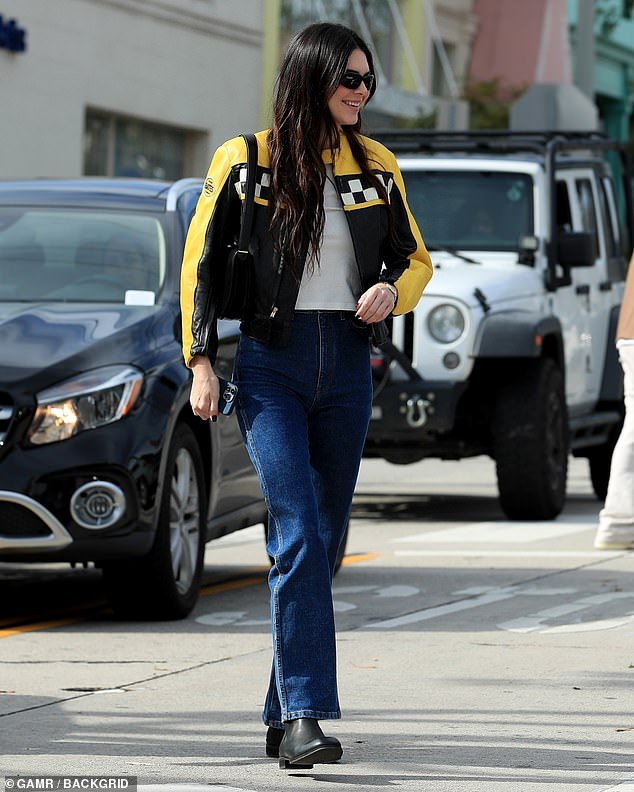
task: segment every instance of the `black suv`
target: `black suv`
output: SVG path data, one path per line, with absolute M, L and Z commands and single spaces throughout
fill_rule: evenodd
M 190 612 L 198 595 L 205 541 L 266 519 L 256 475 L 244 448 L 234 416 L 221 417 L 217 424 L 204 423 L 192 414 L 188 400 L 190 377 L 181 357 L 179 298 L 180 261 L 186 232 L 201 186 L 199 179 L 173 182 L 88 179 L 71 181 L 0 182 L 0 560 L 93 562 L 101 568 L 112 603 L 119 616 L 143 618 L 180 618 Z M 221 323 L 217 374 L 230 377 L 237 340 L 237 323 Z

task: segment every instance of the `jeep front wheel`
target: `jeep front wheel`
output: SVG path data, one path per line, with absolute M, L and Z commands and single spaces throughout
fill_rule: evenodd
M 500 503 L 504 512 L 510 519 L 525 520 L 546 520 L 555 518 L 562 510 L 565 503 L 568 456 L 568 440 L 567 419 L 563 377 L 555 363 L 549 359 L 523 362 L 521 373 L 500 389 L 496 405 L 493 428 L 495 457 Z

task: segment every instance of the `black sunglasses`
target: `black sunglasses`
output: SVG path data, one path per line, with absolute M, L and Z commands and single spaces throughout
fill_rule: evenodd
M 356 71 L 348 70 L 344 74 L 339 83 L 344 87 L 350 89 L 357 89 L 361 84 L 363 82 L 368 91 L 371 91 L 375 78 L 373 73 L 369 72 L 363 75 Z

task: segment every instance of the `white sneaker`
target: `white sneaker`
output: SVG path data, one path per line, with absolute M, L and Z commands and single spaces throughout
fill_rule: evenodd
M 594 545 L 595 549 L 617 551 L 630 550 L 634 550 L 634 535 L 618 535 L 611 531 L 611 535 L 608 533 L 601 535 L 597 534 L 595 538 Z

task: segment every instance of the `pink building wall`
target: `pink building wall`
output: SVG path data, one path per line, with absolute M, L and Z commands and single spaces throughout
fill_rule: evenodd
M 566 0 L 475 0 L 474 11 L 478 21 L 474 39 L 469 74 L 470 81 L 488 81 L 498 78 L 501 86 L 508 88 L 527 86 L 536 83 L 571 83 L 570 51 L 568 41 Z

